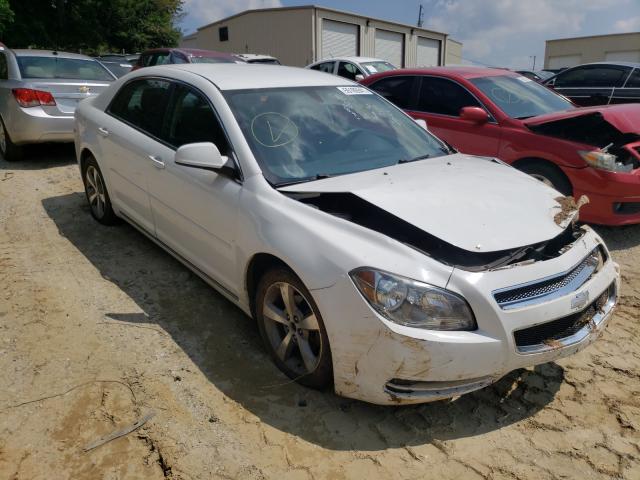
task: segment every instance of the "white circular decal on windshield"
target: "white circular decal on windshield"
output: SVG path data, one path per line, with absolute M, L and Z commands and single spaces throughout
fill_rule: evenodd
M 251 124 L 251 131 L 254 138 L 262 145 L 268 147 L 279 147 L 284 146 L 294 141 L 299 136 L 299 130 L 296 124 L 289 118 L 277 112 L 265 112 L 254 117 Z

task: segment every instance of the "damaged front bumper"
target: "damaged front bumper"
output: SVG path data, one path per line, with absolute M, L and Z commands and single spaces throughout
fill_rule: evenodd
M 403 326 L 390 322 L 372 310 L 346 276 L 330 288 L 312 291 L 330 333 L 336 393 L 376 404 L 406 404 L 427 402 L 461 395 L 487 386 L 513 370 L 555 360 L 572 354 L 594 341 L 604 329 L 614 310 L 619 290 L 619 267 L 609 258 L 600 270 L 574 291 L 517 308 L 502 309 L 493 295 L 494 291 L 569 271 L 581 262 L 602 241 L 591 229 L 565 253 L 554 259 L 483 272 L 467 272 L 455 269 L 447 288 L 464 296 L 472 307 L 478 323 L 476 331 L 435 331 Z M 593 314 L 585 313 L 592 307 Z M 529 330 L 526 335 L 517 333 Z

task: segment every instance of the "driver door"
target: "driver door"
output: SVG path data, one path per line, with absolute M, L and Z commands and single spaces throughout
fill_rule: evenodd
M 230 173 L 219 173 L 176 164 L 174 160 L 176 150 L 182 145 L 200 142 L 213 142 L 223 155 L 233 156 L 230 145 L 214 109 L 208 98 L 194 87 L 180 83 L 174 86 L 161 136 L 164 144 L 157 144 L 156 149 L 147 153 L 156 158 L 155 169 L 149 177 L 149 194 L 155 222 L 157 238 L 180 256 L 234 295 L 238 294 L 235 251 L 238 200 L 243 185 Z

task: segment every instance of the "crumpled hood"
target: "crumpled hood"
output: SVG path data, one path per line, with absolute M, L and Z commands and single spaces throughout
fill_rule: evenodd
M 351 193 L 438 238 L 457 247 L 477 253 L 507 250 L 546 241 L 559 235 L 573 218 L 573 213 L 559 224 L 553 219 L 562 209 L 556 200 L 561 194 L 529 176 L 499 162 L 486 158 L 457 154 L 404 164 L 283 187 L 280 191 L 292 193 Z
M 584 116 L 592 114 L 601 114 L 604 119 L 622 133 L 635 133 L 640 134 L 640 104 L 620 104 L 614 105 L 587 107 L 578 108 L 531 117 L 522 121 L 528 126 L 536 126 L 560 120 Z

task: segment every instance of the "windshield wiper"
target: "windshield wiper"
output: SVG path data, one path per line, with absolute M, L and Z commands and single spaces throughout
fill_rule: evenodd
M 397 163 L 397 164 L 401 164 L 408 163 L 421 160 L 430 158 L 432 154 L 425 154 L 409 159 L 399 159 Z
M 274 186 L 277 188 L 284 187 L 297 184 L 304 183 L 317 180 L 325 179 L 333 177 L 334 175 L 322 173 L 323 174 L 316 174 L 312 176 L 294 180 L 279 183 Z

